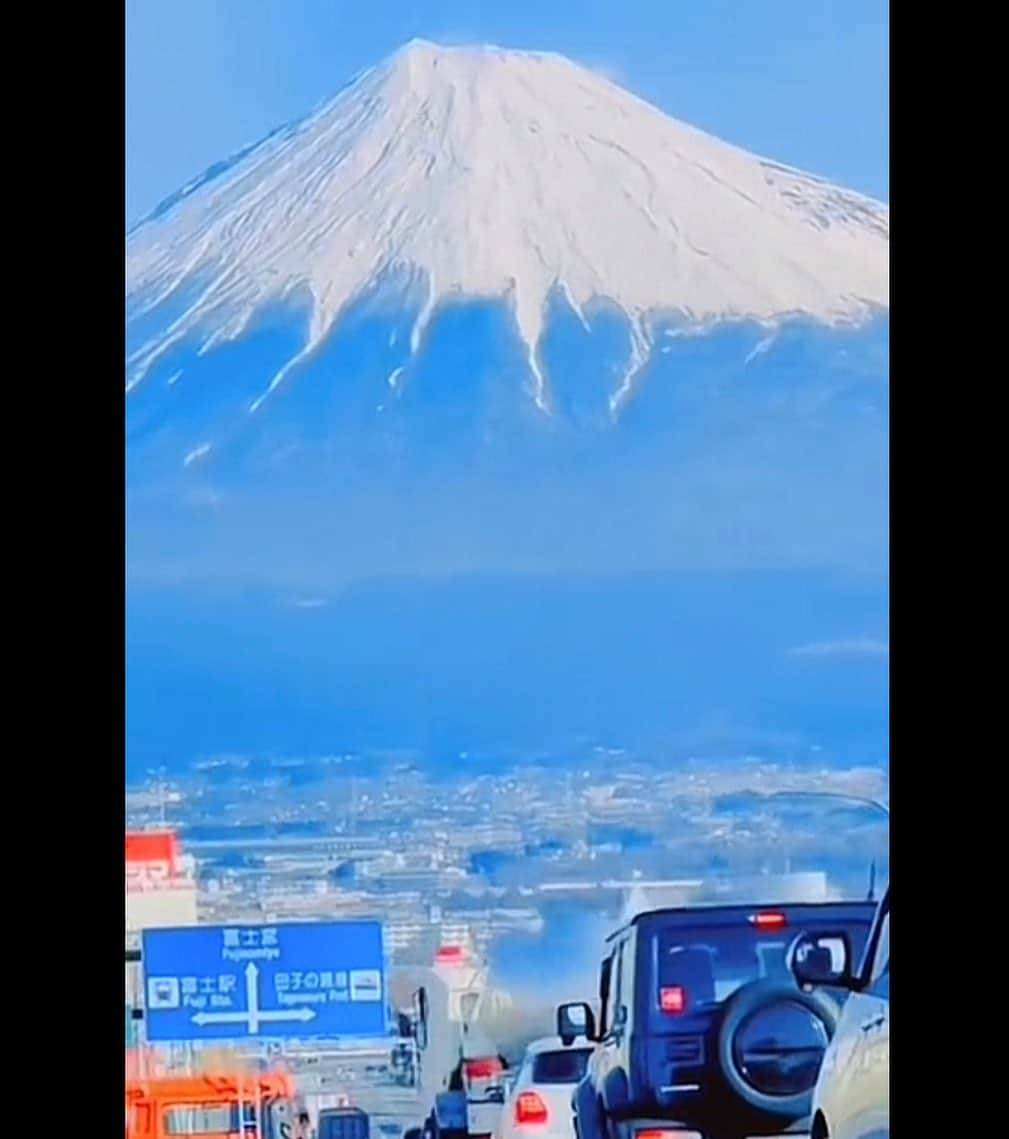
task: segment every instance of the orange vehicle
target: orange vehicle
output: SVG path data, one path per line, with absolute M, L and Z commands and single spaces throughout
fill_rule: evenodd
M 205 1074 L 189 1076 L 164 1076 L 128 1080 L 126 1086 L 126 1139 L 169 1139 L 176 1136 L 198 1136 L 202 1139 L 304 1139 L 299 1129 L 295 1086 L 292 1077 L 281 1073 L 251 1073 Z

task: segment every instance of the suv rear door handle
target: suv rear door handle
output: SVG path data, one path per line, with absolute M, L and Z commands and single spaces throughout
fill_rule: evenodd
M 868 1032 L 881 1027 L 885 1021 L 885 1015 L 881 1013 L 862 1023 L 861 1028 L 862 1032 Z

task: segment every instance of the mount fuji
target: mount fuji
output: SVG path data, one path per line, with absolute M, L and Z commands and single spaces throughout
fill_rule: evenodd
M 126 457 L 129 573 L 134 584 L 264 588 L 289 598 L 303 617 L 322 614 L 321 601 L 354 582 L 470 575 L 563 579 L 567 576 L 783 574 L 780 598 L 794 597 L 794 574 L 884 582 L 887 563 L 889 307 L 889 209 L 884 204 L 723 142 L 668 116 L 593 72 L 559 56 L 486 47 L 449 48 L 416 41 L 353 80 L 317 111 L 208 169 L 131 228 L 126 241 Z M 799 643 L 886 636 L 875 600 L 861 625 L 835 621 L 838 606 L 790 630 Z

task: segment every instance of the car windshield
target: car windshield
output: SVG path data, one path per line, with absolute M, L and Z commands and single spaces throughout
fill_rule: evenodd
M 683 991 L 682 1001 L 689 1006 L 723 1001 L 744 984 L 761 979 L 789 980 L 791 976 L 786 959 L 788 947 L 800 932 L 836 931 L 839 923 L 834 919 L 821 923 L 804 923 L 802 929 L 792 928 L 766 932 L 747 926 L 732 927 L 718 926 L 684 928 L 658 933 L 658 973 L 659 991 L 675 988 Z M 851 939 L 854 958 L 861 956 L 868 936 L 869 923 L 844 922 Z
M 223 1133 L 236 1133 L 239 1129 L 239 1109 L 237 1104 L 219 1103 L 203 1103 L 170 1106 L 164 1110 L 164 1134 L 172 1136 L 193 1136 Z M 242 1111 L 242 1127 L 251 1133 L 256 1129 L 256 1113 L 253 1105 L 245 1104 Z
M 536 1084 L 571 1084 L 578 1083 L 584 1074 L 591 1049 L 569 1049 L 539 1053 L 534 1057 L 532 1065 L 532 1082 Z

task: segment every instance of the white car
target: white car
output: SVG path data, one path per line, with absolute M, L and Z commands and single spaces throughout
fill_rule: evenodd
M 838 958 L 812 940 L 793 960 L 793 972 L 803 986 L 829 986 L 849 990 L 833 1037 L 825 1053 L 813 1095 L 810 1139 L 889 1139 L 889 887 L 878 907 L 863 959 L 856 971 L 845 953 Z
M 585 1072 L 592 1045 L 583 1038 L 570 1044 L 564 1044 L 558 1036 L 538 1039 L 528 1046 L 516 1078 L 505 1101 L 495 1139 L 574 1139 L 572 1093 Z

